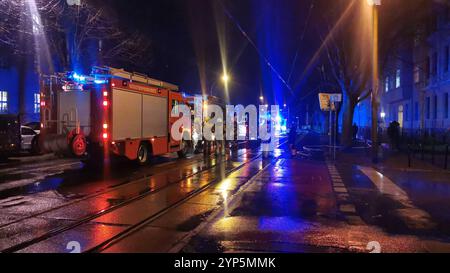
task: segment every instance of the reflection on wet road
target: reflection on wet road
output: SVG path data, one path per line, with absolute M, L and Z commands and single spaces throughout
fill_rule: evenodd
M 407 170 L 381 167 L 357 160 L 354 164 L 344 160 L 330 161 L 322 154 L 318 153 L 313 156 L 290 157 L 285 144 L 279 149 L 266 158 L 256 149 L 242 149 L 230 155 L 206 157 L 197 156 L 187 159 L 163 158 L 159 164 L 142 168 L 124 164 L 112 169 L 107 176 L 104 172 L 86 174 L 81 167 L 44 178 L 38 183 L 1 192 L 5 198 L 0 198 L 0 249 L 15 252 L 67 252 L 67 242 L 77 241 L 83 251 L 106 252 L 363 252 L 369 252 L 371 245 L 380 245 L 380 252 L 450 252 L 449 192 L 450 184 L 448 171 Z M 301 139 L 305 143 L 314 143 L 317 137 L 310 134 Z M 86 175 L 79 184 L 74 181 Z
M 80 197 L 80 193 L 85 187 L 78 187 L 79 193 L 73 201 L 62 200 L 58 198 L 55 191 L 43 191 L 21 196 L 11 196 L 3 200 L 2 211 L 2 222 L 0 226 L 0 233 L 9 235 L 0 241 L 0 245 L 3 250 L 15 251 L 9 248 L 18 244 L 34 244 L 35 238 L 44 239 L 48 232 L 55 232 L 55 226 L 59 233 L 68 227 L 72 227 L 91 225 L 107 226 L 116 225 L 132 225 L 142 218 L 156 213 L 179 201 L 196 190 L 200 189 L 214 180 L 220 179 L 230 170 L 246 162 L 256 155 L 253 151 L 242 149 L 231 155 L 216 156 L 178 161 L 174 164 L 160 164 L 145 170 L 143 178 L 131 180 L 130 175 L 127 176 L 130 182 L 119 183 L 104 191 Z M 54 178 L 49 178 L 46 182 L 50 182 Z M 46 249 L 36 246 L 41 250 Z M 22 245 L 17 250 L 22 249 Z

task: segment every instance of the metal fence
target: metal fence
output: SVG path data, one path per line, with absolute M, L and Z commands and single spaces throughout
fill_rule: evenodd
M 402 129 L 400 132 L 400 138 L 398 142 L 398 147 L 393 147 L 394 148 L 398 148 L 399 150 L 408 154 L 408 164 L 411 168 L 412 159 L 415 158 L 428 162 L 445 169 L 449 169 L 450 129 Z M 357 137 L 361 140 L 370 141 L 371 139 L 371 127 L 363 127 L 358 129 Z M 393 144 L 387 133 L 387 129 L 383 128 L 379 128 L 378 135 L 379 143 L 390 143 L 391 148 Z
M 401 136 L 401 149 L 408 153 L 408 163 L 410 167 L 411 165 L 412 158 L 418 158 L 424 161 L 432 162 L 432 164 L 443 168 L 448 169 L 450 138 L 450 130 L 436 129 L 429 129 L 421 130 L 403 130 Z

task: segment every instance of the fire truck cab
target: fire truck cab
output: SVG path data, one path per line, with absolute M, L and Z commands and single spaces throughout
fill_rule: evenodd
M 44 77 L 41 81 L 41 132 L 39 140 L 39 146 L 42 152 L 51 152 L 63 155 L 98 161 L 101 158 L 106 158 L 111 155 L 123 156 L 131 160 L 135 160 L 140 164 L 146 164 L 152 156 L 175 152 L 182 156 L 186 153 L 186 142 L 174 140 L 170 134 L 171 125 L 180 118 L 171 118 L 171 110 L 174 105 L 186 103 L 177 86 L 172 84 L 150 78 L 145 75 L 108 67 L 94 67 L 90 76 L 85 76 L 74 73 L 66 73 Z

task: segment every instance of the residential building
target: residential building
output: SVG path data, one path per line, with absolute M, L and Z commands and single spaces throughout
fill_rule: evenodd
M 433 11 L 435 15 L 430 17 L 430 22 L 417 29 L 414 39 L 406 40 L 383 68 L 382 77 L 381 115 L 382 126 L 388 126 L 390 122 L 397 121 L 404 131 L 415 131 L 419 130 L 436 131 L 446 131 L 450 129 L 449 106 L 450 80 L 450 8 L 445 4 L 436 4 Z

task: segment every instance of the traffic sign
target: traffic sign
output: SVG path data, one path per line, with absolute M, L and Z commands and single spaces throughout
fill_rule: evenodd
M 330 109 L 334 111 L 336 110 L 335 107 L 335 103 L 343 102 L 342 101 L 342 94 L 323 93 L 319 93 L 319 97 L 320 105 L 322 111 L 330 111 Z

